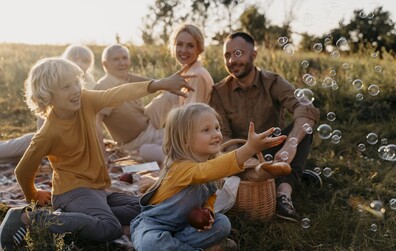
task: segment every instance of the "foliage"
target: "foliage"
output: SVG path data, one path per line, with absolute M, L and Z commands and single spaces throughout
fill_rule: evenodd
M 293 194 L 294 203 L 299 214 L 311 220 L 311 226 L 307 229 L 302 228 L 300 223 L 290 223 L 274 218 L 266 222 L 252 221 L 242 214 L 228 213 L 233 225 L 231 236 L 238 244 L 241 250 L 394 250 L 396 246 L 396 211 L 390 209 L 389 202 L 391 198 L 396 198 L 396 167 L 394 163 L 379 159 L 377 151 L 380 142 L 374 145 L 367 144 L 366 135 L 371 132 L 377 133 L 379 140 L 387 138 L 388 143 L 396 143 L 396 132 L 393 127 L 396 119 L 396 87 L 394 83 L 393 56 L 384 49 L 381 57 L 373 55 L 374 48 L 361 48 L 355 55 L 341 51 L 340 56 L 336 57 L 327 51 L 319 53 L 298 51 L 291 55 L 281 50 L 269 50 L 259 45 L 256 65 L 277 73 L 289 81 L 297 88 L 310 88 L 314 93 L 314 104 L 322 111 L 318 125 L 325 123 L 342 132 L 341 141 L 337 144 L 319 138 L 315 128 L 313 147 L 307 163 L 307 169 L 330 167 L 333 173 L 330 177 L 321 176 L 325 186 L 319 190 L 304 185 L 299 192 Z M 41 57 L 61 55 L 66 46 L 36 46 L 16 44 L 0 44 L 0 51 L 0 117 L 1 139 L 9 139 L 34 130 L 35 120 L 23 102 L 22 94 L 23 82 L 26 77 L 30 66 Z M 164 46 L 136 46 L 128 44 L 131 55 L 133 73 L 158 78 L 165 77 L 180 68 Z M 95 243 L 79 239 L 72 235 L 59 236 L 45 235 L 45 229 L 36 229 L 40 232 L 30 234 L 31 241 L 29 245 L 39 244 L 52 250 L 62 246 L 64 250 L 123 250 L 114 243 Z M 218 45 L 205 47 L 203 62 L 217 83 L 226 75 L 222 55 L 222 47 Z M 374 200 L 381 200 L 386 211 L 384 217 L 376 217 L 368 212 L 359 212 L 356 201 L 363 205 L 367 205 Z M 95 79 L 104 75 L 100 63 L 101 46 L 90 45 L 95 55 Z M 316 85 L 309 86 L 303 82 L 303 74 L 310 74 L 316 78 Z M 372 84 L 378 85 L 381 92 L 374 97 L 368 93 L 368 87 Z M 338 90 L 322 84 L 330 76 L 337 84 Z M 352 83 L 356 79 L 362 79 L 364 88 L 357 90 Z M 328 121 L 326 115 L 329 111 L 336 112 L 336 121 Z M 0 211 L 3 218 L 8 207 L 0 203 Z M 364 152 L 358 151 L 357 146 L 361 142 L 367 146 Z M 357 93 L 362 93 L 365 98 L 359 102 L 355 97 Z M 370 229 L 371 224 L 376 224 L 378 228 L 375 232 Z M 303 61 L 309 62 L 307 67 L 301 66 Z
M 346 37 L 350 41 L 349 45 L 351 52 L 357 53 L 361 47 L 365 48 L 370 47 L 374 47 L 376 51 L 381 52 L 383 49 L 389 52 L 395 53 L 394 49 L 396 44 L 395 23 L 390 18 L 390 14 L 388 11 L 384 11 L 382 7 L 378 7 L 371 12 L 366 13 L 361 9 L 354 10 L 354 15 L 350 21 L 346 24 L 341 23 L 339 28 L 333 29 L 331 32 L 333 38 L 332 45 L 336 47 L 336 42 L 342 37 Z

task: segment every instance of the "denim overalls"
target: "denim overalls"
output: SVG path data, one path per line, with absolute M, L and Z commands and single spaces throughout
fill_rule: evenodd
M 199 231 L 188 224 L 188 213 L 195 207 L 202 207 L 209 197 L 215 193 L 217 188 L 215 182 L 188 186 L 175 195 L 156 205 L 147 204 L 150 199 L 158 187 L 160 183 L 159 181 L 156 187 L 152 190 L 146 193 L 140 200 L 142 211 L 131 223 L 131 238 L 136 250 L 141 251 L 165 250 L 174 251 L 200 250 L 212 246 L 225 238 L 230 234 L 231 226 L 229 219 L 224 215 L 219 213 L 215 214 L 214 221 L 211 230 Z

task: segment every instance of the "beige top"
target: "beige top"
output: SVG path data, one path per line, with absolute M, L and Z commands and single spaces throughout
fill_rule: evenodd
M 136 99 L 125 102 L 117 107 L 104 109 L 99 112 L 103 117 L 103 122 L 113 139 L 119 144 L 125 144 L 131 141 L 141 134 L 147 127 L 149 122 L 149 117 L 144 114 L 145 107 L 141 99 Z M 104 90 L 127 83 L 127 80 L 120 79 L 110 74 L 108 74 L 101 79 L 100 79 L 95 87 L 95 90 Z M 145 81 L 148 79 L 138 76 L 130 74 L 128 75 L 128 82 L 134 82 Z
M 180 97 L 180 105 L 191 103 L 204 103 L 208 104 L 210 100 L 211 94 L 213 88 L 214 82 L 211 76 L 207 70 L 201 65 L 200 61 L 197 61 L 183 74 L 188 75 L 197 75 L 193 78 L 187 79 L 188 84 L 196 91 L 192 92 L 188 92 L 188 98 Z

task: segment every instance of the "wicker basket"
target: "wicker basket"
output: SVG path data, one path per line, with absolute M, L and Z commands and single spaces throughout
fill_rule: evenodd
M 234 207 L 230 210 L 232 211 L 245 213 L 250 219 L 268 220 L 274 215 L 276 206 L 276 193 L 275 182 L 273 178 L 268 180 L 260 181 L 251 181 L 241 180 L 239 186 L 235 203 Z M 240 139 L 232 139 L 222 144 L 222 149 L 234 144 L 241 144 L 246 142 L 246 140 Z M 261 152 L 257 154 L 257 158 L 261 164 L 264 160 Z
M 273 178 L 269 180 L 256 182 L 250 181 L 241 181 L 239 185 L 235 204 L 232 210 L 238 212 L 243 212 L 247 214 L 247 216 L 253 219 L 267 220 L 273 216 L 275 212 L 276 202 L 276 195 L 275 182 Z

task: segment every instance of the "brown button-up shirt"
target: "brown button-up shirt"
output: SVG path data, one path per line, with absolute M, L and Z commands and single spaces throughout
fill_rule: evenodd
M 238 85 L 237 80 L 230 76 L 226 77 L 214 86 L 212 93 L 210 104 L 218 113 L 221 119 L 221 130 L 224 137 L 223 140 L 225 142 L 230 139 L 235 138 L 239 138 L 246 139 L 248 134 L 249 122 L 253 122 L 257 133 L 262 132 L 272 127 L 279 127 L 283 129 L 285 126 L 285 121 L 284 110 L 288 111 L 293 115 L 293 119 L 304 117 L 311 119 L 316 122 L 319 120 L 319 110 L 312 105 L 305 106 L 300 104 L 294 95 L 295 88 L 287 81 L 278 75 L 274 73 L 256 68 L 256 73 L 253 85 L 249 88 L 244 90 Z

